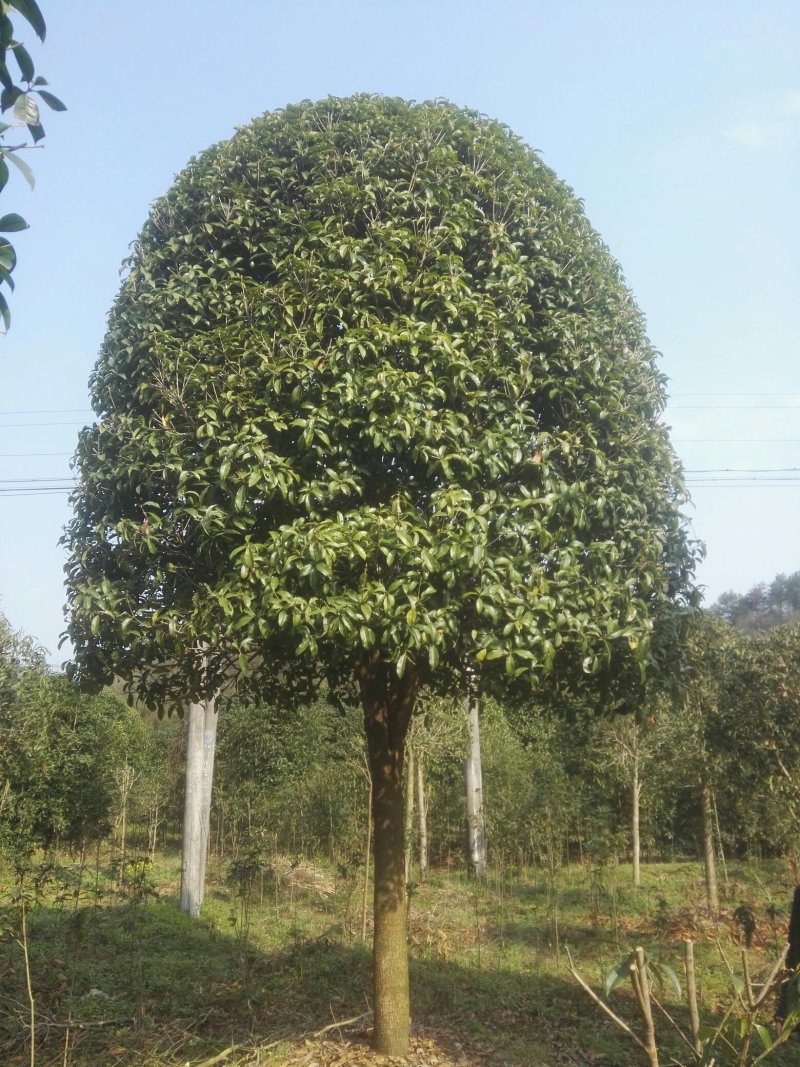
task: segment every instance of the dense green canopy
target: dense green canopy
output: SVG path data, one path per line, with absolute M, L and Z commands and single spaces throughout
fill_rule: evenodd
M 246 668 L 256 687 L 300 679 L 303 669 L 344 676 L 367 654 L 424 682 L 467 657 L 512 676 L 538 676 L 559 656 L 573 656 L 589 672 L 630 649 L 645 662 L 654 618 L 685 596 L 693 563 L 678 510 L 684 487 L 662 422 L 663 382 L 639 312 L 613 260 L 568 187 L 504 126 L 452 105 L 360 96 L 301 104 L 265 115 L 188 164 L 166 196 L 156 202 L 130 257 L 92 382 L 97 422 L 80 435 L 74 517 L 67 534 L 71 637 L 81 678 L 132 677 L 151 701 L 215 686 L 234 669 Z

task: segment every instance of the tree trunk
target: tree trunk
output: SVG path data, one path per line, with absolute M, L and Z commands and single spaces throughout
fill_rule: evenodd
M 367 935 L 368 909 L 369 875 L 372 846 L 372 780 L 369 776 L 369 785 L 366 839 L 365 848 L 365 866 L 362 903 L 361 926 L 361 943 L 366 945 Z
M 217 722 L 214 697 L 199 703 L 190 703 L 187 718 L 187 746 L 185 799 L 183 833 L 180 908 L 193 917 L 198 917 L 204 896 L 205 874 L 210 828 L 210 814 Z
M 129 796 L 136 777 L 133 769 L 125 762 L 118 774 L 117 780 L 120 796 L 121 808 L 119 828 L 120 842 L 119 871 L 117 881 L 118 888 L 124 885 L 127 843 L 127 813 Z
M 479 721 L 479 709 L 480 705 L 477 683 L 473 671 L 466 669 L 468 741 L 468 752 L 464 767 L 465 771 L 468 841 L 468 867 L 477 878 L 483 877 L 486 870 L 486 844 L 482 786 L 482 778 Z
M 375 1047 L 380 1054 L 403 1057 L 408 1049 L 409 1017 L 406 894 L 404 871 L 404 826 L 403 769 L 405 742 L 419 682 L 408 667 L 403 679 L 398 680 L 393 670 L 375 654 L 359 664 L 357 672 L 362 699 L 371 775 L 374 843 L 374 921 L 373 964 Z
M 425 881 L 428 865 L 427 804 L 424 783 L 424 767 L 423 752 L 421 751 L 417 754 L 416 768 L 417 801 L 419 824 L 419 877 L 421 883 Z
M 719 909 L 719 903 L 717 887 L 715 854 L 714 846 L 713 806 L 712 791 L 708 778 L 704 774 L 701 783 L 702 822 L 704 865 L 708 909 L 716 913 Z
M 633 884 L 636 889 L 640 888 L 641 882 L 640 862 L 641 858 L 640 823 L 640 807 L 641 785 L 639 774 L 638 754 L 634 748 L 632 788 L 631 794 L 632 808 L 632 850 Z
M 150 860 L 154 860 L 157 843 L 157 834 L 160 823 L 159 815 L 160 805 L 156 805 L 151 811 L 150 816 L 150 822 L 148 848 L 148 852 Z
M 404 827 L 404 867 L 405 881 L 407 888 L 411 882 L 411 878 L 413 862 L 413 828 L 414 806 L 414 786 L 415 756 L 413 748 L 410 744 L 407 752 L 405 794 Z
M 120 871 L 119 880 L 121 885 L 125 879 L 126 848 L 127 840 L 127 811 L 129 790 L 127 786 L 127 773 L 128 769 L 126 765 L 123 772 L 126 778 L 122 792 L 122 804 L 120 838 Z

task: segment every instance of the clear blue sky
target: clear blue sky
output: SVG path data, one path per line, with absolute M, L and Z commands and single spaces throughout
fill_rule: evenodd
M 709 599 L 800 568 L 800 481 L 794 468 L 800 468 L 800 5 L 795 0 L 660 2 L 644 0 L 543 0 L 478 2 L 441 0 L 284 0 L 39 0 L 48 23 L 48 42 L 41 48 L 27 30 L 20 35 L 69 112 L 46 117 L 46 147 L 27 154 L 38 178 L 35 193 L 13 178 L 2 195 L 2 212 L 19 210 L 33 226 L 14 241 L 20 256 L 11 332 L 0 340 L 0 489 L 14 489 L 8 479 L 67 478 L 78 425 L 88 418 L 87 383 L 118 282 L 118 269 L 154 198 L 164 192 L 188 158 L 260 113 L 299 99 L 371 91 L 417 99 L 443 96 L 502 120 L 531 144 L 585 202 L 588 215 L 619 261 L 643 311 L 670 382 L 668 420 L 685 466 L 689 480 L 734 478 L 717 469 L 759 470 L 758 484 L 695 484 L 690 516 L 709 553 L 700 573 Z M 65 494 L 0 493 L 0 611 L 48 647 L 54 663 L 63 622 L 63 558 L 56 544 L 68 514 Z

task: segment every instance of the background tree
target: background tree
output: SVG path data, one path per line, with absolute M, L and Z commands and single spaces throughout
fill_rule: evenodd
M 23 43 L 15 39 L 14 28 L 10 15 L 12 10 L 21 15 L 43 42 L 46 32 L 45 21 L 35 0 L 1 0 L 0 9 L 0 109 L 4 114 L 11 111 L 11 123 L 0 122 L 0 192 L 9 180 L 9 162 L 21 173 L 32 189 L 34 184 L 33 172 L 18 153 L 39 143 L 45 135 L 40 116 L 39 100 L 54 111 L 66 111 L 65 105 L 44 87 L 48 84 L 45 78 L 36 75 L 33 60 Z M 16 252 L 7 238 L 0 237 L 0 284 L 6 284 L 12 291 L 15 285 L 11 276 L 16 264 Z M 0 216 L 0 233 L 11 233 L 26 229 L 28 225 L 19 214 L 11 213 Z M 10 324 L 10 315 L 5 295 L 0 291 L 0 314 L 7 330 Z M 19 72 L 19 85 L 9 67 L 8 62 L 12 55 Z M 18 132 L 23 128 L 30 139 L 20 142 Z
M 135 767 L 141 748 L 143 726 L 137 714 L 110 692 L 90 697 L 77 692 L 64 677 L 29 668 L 18 682 L 16 700 L 0 709 L 0 728 L 4 739 L 0 755 L 0 778 L 4 800 L 0 826 L 0 837 L 7 851 L 18 861 L 38 847 L 49 849 L 57 845 L 79 848 L 106 835 L 118 808 L 119 794 L 118 770 L 123 766 Z
M 421 687 L 450 687 L 467 660 L 487 675 L 536 682 L 561 658 L 593 673 L 607 661 L 634 672 L 649 661 L 652 627 L 686 594 L 693 563 L 678 510 L 683 486 L 660 416 L 665 396 L 642 319 L 613 261 L 569 190 L 503 126 L 452 106 L 362 96 L 301 104 L 263 117 L 191 163 L 151 213 L 128 264 L 91 386 L 99 422 L 81 434 L 74 518 L 68 532 L 71 623 L 78 677 L 103 682 L 119 674 L 152 703 L 209 697 L 236 668 L 254 691 L 288 699 L 321 683 L 362 702 L 372 777 L 375 836 L 375 1042 L 384 1053 L 402 1054 L 407 1046 L 408 1010 L 402 792 L 405 736 Z
M 757 847 L 769 854 L 790 854 L 797 868 L 800 857 L 796 828 L 800 819 L 800 625 L 786 625 L 747 635 L 729 645 L 721 676 L 717 726 L 719 751 L 729 770 L 728 779 L 732 786 L 725 798 L 727 819 Z
M 779 574 L 769 584 L 759 583 L 742 595 L 730 590 L 722 594 L 709 609 L 738 629 L 748 633 L 800 621 L 800 570 L 789 575 Z

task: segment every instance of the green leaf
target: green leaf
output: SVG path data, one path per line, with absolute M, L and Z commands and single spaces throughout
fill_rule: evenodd
M 37 126 L 39 123 L 39 109 L 37 103 L 31 96 L 26 93 L 21 93 L 16 99 L 13 106 L 13 112 L 15 119 L 29 126 Z
M 18 169 L 25 179 L 31 189 L 35 188 L 35 177 L 33 172 L 29 166 L 18 156 L 16 152 L 7 151 L 3 153 L 5 160 L 11 163 Z M 5 183 L 0 179 L 0 191 Z M 8 172 L 6 167 L 6 181 Z
M 760 1040 L 763 1048 L 766 1052 L 771 1048 L 774 1042 L 768 1029 L 764 1026 L 754 1022 L 754 1029 Z
M 12 271 L 16 265 L 16 254 L 14 248 L 6 239 L 0 237 L 0 267 L 8 271 Z
M 0 108 L 4 112 L 13 106 L 18 98 L 23 95 L 23 91 L 12 84 L 10 86 L 4 87 L 0 96 Z
M 651 960 L 649 963 L 649 968 L 661 986 L 663 986 L 668 982 L 676 992 L 678 996 L 681 996 L 681 986 L 676 974 L 672 968 L 665 964 L 659 961 Z
M 10 213 L 0 217 L 0 232 L 18 232 L 29 228 L 28 223 L 18 214 L 14 213 Z
M 40 124 L 28 124 L 28 130 L 35 145 L 45 137 L 45 132 L 43 126 Z
M 22 80 L 30 83 L 34 80 L 35 76 L 34 64 L 26 48 L 20 43 L 12 41 L 11 46 L 20 69 Z
M 13 37 L 13 25 L 10 19 L 5 12 L 4 8 L 0 7 L 0 52 L 4 53 L 8 48 Z
M 10 313 L 7 302 L 2 293 L 0 293 L 0 316 L 2 317 L 6 331 L 10 328 L 10 322 L 11 320 Z
M 9 175 L 8 167 L 5 160 L 10 157 L 0 151 L 0 191 L 4 188 L 8 181 Z
M 61 100 L 48 91 L 36 90 L 38 94 L 42 99 L 53 111 L 60 112 L 68 110 Z
M 8 285 L 12 292 L 15 290 L 15 284 L 13 278 L 9 271 L 4 268 L 5 267 L 0 266 L 0 280 Z
M 44 41 L 46 36 L 46 24 L 42 14 L 35 0 L 7 0 L 8 4 L 19 12 L 32 27 L 41 41 Z
M 607 974 L 604 981 L 604 992 L 607 999 L 613 990 L 630 978 L 631 958 L 626 957 L 615 965 Z

